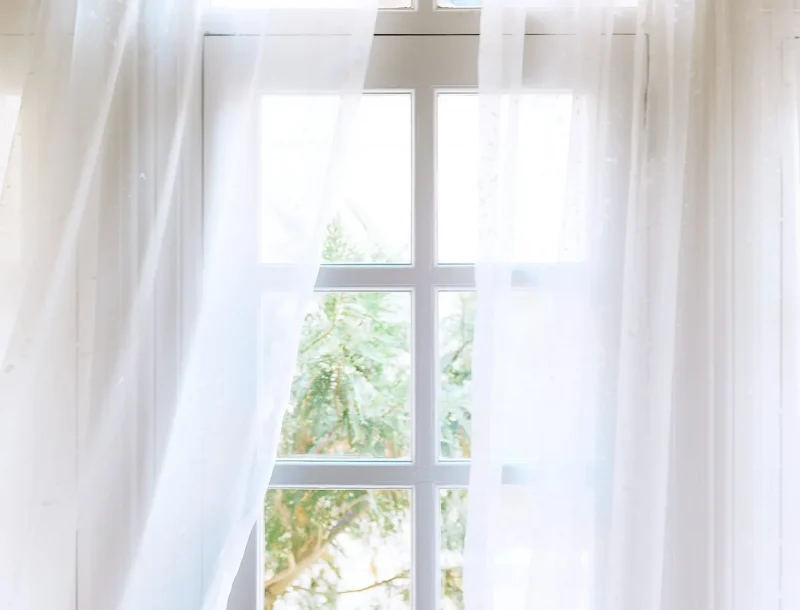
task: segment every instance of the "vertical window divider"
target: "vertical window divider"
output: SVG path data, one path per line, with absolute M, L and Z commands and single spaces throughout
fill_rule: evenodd
M 414 497 L 414 564 L 415 576 L 413 587 L 416 608 L 433 608 L 437 606 L 438 576 L 438 499 L 437 484 L 432 475 L 438 456 L 438 424 L 436 412 L 435 370 L 436 320 L 435 289 L 431 282 L 435 259 L 435 89 L 421 86 L 414 96 L 414 191 L 413 236 L 415 275 L 418 282 L 414 295 L 413 327 L 414 331 L 413 359 L 414 367 L 414 460 L 419 475 Z

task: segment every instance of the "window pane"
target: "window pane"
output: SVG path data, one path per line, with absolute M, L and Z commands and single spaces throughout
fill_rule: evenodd
M 583 214 L 573 205 L 567 205 L 567 185 L 573 106 L 571 95 L 554 93 L 521 95 L 519 110 L 518 174 L 520 178 L 513 224 L 523 229 L 512 236 L 513 262 L 535 263 L 582 259 L 584 243 Z M 479 134 L 480 112 L 478 95 L 470 94 L 441 94 L 438 98 L 438 259 L 440 263 L 468 263 L 476 261 L 478 237 L 478 185 L 480 150 Z M 506 121 L 507 114 L 504 108 L 500 121 Z
M 542 486 L 504 485 L 499 489 L 500 501 L 491 503 L 500 509 L 492 529 L 494 554 L 492 560 L 503 567 L 495 573 L 496 583 L 492 607 L 513 610 L 525 608 L 571 608 L 585 610 L 591 608 L 592 577 L 595 570 L 594 510 L 597 501 L 586 487 L 562 482 L 570 473 L 551 472 L 545 475 Z M 444 489 L 440 491 L 441 523 L 441 610 L 463 610 L 463 575 L 466 528 L 468 524 L 468 491 L 463 489 Z M 548 487 L 547 480 L 559 482 Z
M 272 610 L 316 610 L 320 608 L 340 610 L 404 610 L 410 607 L 411 531 L 410 507 L 411 493 L 407 490 L 389 490 L 273 489 L 267 493 L 265 503 L 265 608 Z
M 597 608 L 597 583 L 593 582 L 598 571 L 595 531 L 596 509 L 599 501 L 585 485 L 585 475 L 579 483 L 573 479 L 571 471 L 541 470 L 530 474 L 538 483 L 531 485 L 502 485 L 498 491 L 499 498 L 492 502 L 497 514 L 492 521 L 492 544 L 494 564 L 503 566 L 496 571 L 492 607 L 507 610 L 526 610 L 530 608 L 568 608 L 572 610 L 591 610 Z
M 443 292 L 438 293 L 438 349 L 440 382 L 438 399 L 441 425 L 441 439 L 440 444 L 441 456 L 446 459 L 470 458 L 470 417 L 473 345 L 476 301 L 474 292 Z
M 323 262 L 349 264 L 368 263 L 407 264 L 411 262 L 412 159 L 412 106 L 410 93 L 370 94 L 363 96 L 354 126 L 349 158 L 345 164 L 341 190 L 333 196 L 333 219 L 328 227 L 323 252 Z M 336 95 L 315 95 L 285 94 L 265 96 L 262 101 L 262 132 L 261 169 L 263 208 L 261 224 L 261 262 L 280 263 L 293 261 L 291 253 L 302 241 L 298 235 L 313 217 L 334 148 L 340 101 Z
M 353 155 L 343 197 L 337 201 L 334 218 L 329 227 L 322 260 L 330 263 L 380 263 L 409 264 L 411 260 L 412 161 L 412 104 L 410 94 L 373 94 L 363 96 L 354 135 Z
M 338 292 L 318 294 L 305 319 L 289 408 L 283 422 L 280 456 L 331 457 L 409 458 L 410 454 L 410 327 L 411 321 L 410 292 Z
M 464 610 L 463 591 L 463 574 L 467 508 L 467 491 L 463 489 L 446 489 L 440 491 L 441 525 L 441 554 L 440 558 L 441 576 L 441 592 L 442 596 L 441 605 L 442 610 Z

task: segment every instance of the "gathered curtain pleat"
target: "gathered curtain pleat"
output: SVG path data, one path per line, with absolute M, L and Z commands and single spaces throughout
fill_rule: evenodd
M 268 53 L 242 55 L 232 68 L 248 72 L 235 106 L 238 120 L 228 126 L 221 155 L 203 155 L 203 21 L 208 5 L 200 0 L 16 0 L 0 14 L 0 41 L 0 456 L 0 606 L 5 610 L 150 610 L 183 608 L 224 609 L 253 525 L 257 521 L 275 457 L 306 300 L 311 297 L 331 190 L 338 180 L 341 157 L 364 82 L 377 9 L 371 0 L 346 2 L 338 46 L 309 44 L 304 50 L 333 66 L 329 94 L 339 108 L 326 119 L 331 137 L 304 179 L 320 186 L 291 201 L 291 213 L 309 224 L 287 223 L 285 241 L 294 245 L 282 261 L 288 279 L 279 285 L 258 284 L 258 220 L 268 206 L 255 189 L 243 189 L 258 127 L 264 76 L 292 59 Z M 244 12 L 231 30 L 257 34 L 270 15 Z M 213 197 L 204 190 L 204 181 L 216 185 Z
M 759 610 L 800 607 L 797 573 L 800 549 L 798 379 L 798 77 L 794 6 L 789 0 L 642 0 L 634 7 L 603 0 L 483 0 L 480 49 L 481 144 L 480 254 L 477 269 L 474 429 L 465 576 L 467 609 L 537 609 L 674 610 L 690 608 Z M 525 36 L 526 27 L 558 9 L 559 20 L 551 19 L 561 50 L 536 58 L 537 36 Z M 564 85 L 560 90 L 543 90 L 530 75 L 541 62 L 560 71 Z M 551 119 L 526 129 L 536 112 Z M 536 169 L 545 159 L 555 171 Z

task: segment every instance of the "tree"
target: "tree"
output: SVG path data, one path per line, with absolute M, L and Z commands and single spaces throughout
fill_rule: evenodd
M 411 435 L 410 302 L 409 294 L 381 292 L 341 292 L 320 294 L 305 320 L 289 408 L 282 427 L 281 456 L 327 456 L 396 459 L 410 456 Z M 410 496 L 407 490 L 310 490 L 282 489 L 269 491 L 265 503 L 265 606 L 306 610 L 337 607 L 338 600 L 379 593 L 398 607 L 407 606 L 410 593 L 409 564 L 397 564 L 391 574 L 382 574 L 380 562 L 373 557 L 370 566 L 374 582 L 352 590 L 343 590 L 341 582 L 346 553 L 360 542 L 365 551 L 379 553 L 382 541 L 405 536 L 409 528 Z M 470 299 L 462 299 L 442 322 L 442 400 L 444 416 L 442 448 L 445 457 L 468 456 L 468 416 L 464 396 L 470 379 L 472 326 Z M 447 491 L 442 495 L 443 543 L 450 557 L 458 553 L 463 535 L 464 492 Z M 344 234 L 341 223 L 333 221 L 329 228 L 324 252 L 326 260 L 351 260 L 359 255 Z M 453 609 L 462 608 L 460 568 L 455 564 L 444 569 L 444 591 Z M 387 608 L 384 601 L 374 607 Z

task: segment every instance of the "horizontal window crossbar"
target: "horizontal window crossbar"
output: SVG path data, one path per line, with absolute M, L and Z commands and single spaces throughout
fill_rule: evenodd
M 345 487 L 371 488 L 378 487 L 409 487 L 423 483 L 432 483 L 446 487 L 462 487 L 468 485 L 469 473 L 469 464 L 465 462 L 442 462 L 428 468 L 408 462 L 369 462 L 363 461 L 341 462 L 289 461 L 277 461 L 270 484 L 271 487 L 327 487 L 334 488 Z
M 468 461 L 440 462 L 429 468 L 409 462 L 349 461 L 297 461 L 279 460 L 274 470 L 270 487 L 351 488 L 413 487 L 418 484 L 432 483 L 442 487 L 466 487 L 469 482 L 470 465 Z M 529 486 L 541 484 L 547 486 L 552 484 L 552 476 L 583 485 L 591 485 L 594 475 L 591 465 L 566 464 L 549 468 L 545 473 L 541 467 L 519 464 L 503 466 L 502 471 L 502 484 Z
M 430 268 L 398 265 L 394 266 L 335 266 L 323 265 L 319 271 L 316 284 L 317 290 L 379 289 L 383 288 L 397 290 L 429 286 L 437 288 L 474 289 L 476 280 L 474 265 L 443 265 Z M 578 263 L 564 263 L 554 264 L 544 263 L 517 266 L 512 272 L 511 283 L 516 288 L 549 288 L 586 287 L 590 278 L 587 267 Z M 258 272 L 262 284 L 273 290 L 279 290 L 282 285 L 292 286 L 296 276 L 296 269 L 290 266 L 261 265 Z

